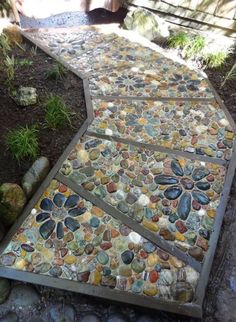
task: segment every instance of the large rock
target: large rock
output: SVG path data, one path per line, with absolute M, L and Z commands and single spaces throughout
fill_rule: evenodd
M 45 157 L 42 156 L 35 161 L 30 169 L 27 171 L 22 180 L 22 186 L 24 191 L 28 198 L 34 193 L 42 181 L 44 180 L 48 173 L 50 169 L 50 165 L 49 160 Z
M 9 307 L 10 306 L 18 307 L 20 306 L 26 308 L 30 307 L 28 306 L 33 306 L 39 303 L 40 299 L 40 298 L 37 292 L 33 287 L 29 285 L 19 284 L 20 285 L 16 285 L 12 290 L 7 303 Z
M 9 226 L 13 224 L 16 219 L 22 211 L 26 202 L 26 197 L 24 192 L 20 186 L 16 184 L 10 183 L 5 183 L 0 186 L 0 220 L 4 225 Z
M 165 20 L 161 18 L 157 15 L 143 8 L 138 8 L 133 11 L 129 12 L 124 21 L 124 28 L 131 30 L 137 31 L 137 32 L 150 40 L 161 37 L 168 37 L 169 35 L 168 25 L 165 21 Z
M 0 278 L 0 304 L 4 303 L 8 297 L 10 293 L 11 287 L 10 282 L 9 280 L 4 278 Z
M 37 97 L 36 88 L 30 87 L 25 87 L 21 86 L 18 88 L 19 89 L 12 92 L 12 98 L 18 106 L 26 106 L 33 105 L 37 103 Z

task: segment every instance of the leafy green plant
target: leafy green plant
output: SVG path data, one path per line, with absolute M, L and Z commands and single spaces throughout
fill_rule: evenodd
M 232 80 L 236 78 L 236 61 L 230 70 L 226 75 L 220 87 L 222 88 L 226 83 L 228 81 Z
M 25 58 L 25 59 L 18 60 L 17 63 L 19 66 L 31 66 L 33 63 L 34 62 L 30 60 Z
M 71 115 L 72 115 L 70 110 L 65 104 L 65 103 L 62 98 L 56 95 L 50 95 L 45 104 L 45 112 L 46 110 L 45 120 L 47 124 L 48 127 L 53 129 L 64 126 L 64 125 L 69 124 L 71 127 Z
M 6 83 L 7 83 L 9 87 L 11 87 L 11 83 L 15 76 L 15 68 L 16 62 L 14 56 L 11 57 L 7 56 L 6 57 L 4 60 L 4 70 L 6 74 L 7 78 Z
M 191 37 L 185 32 L 178 32 L 169 37 L 168 41 L 169 47 L 174 48 L 185 48 L 183 47 L 188 46 L 191 41 Z
M 57 80 L 55 81 L 62 80 L 66 75 L 66 69 L 62 64 L 58 63 L 56 63 L 48 70 L 47 70 L 46 74 L 46 78 L 48 79 Z
M 190 58 L 199 54 L 200 54 L 203 49 L 205 45 L 205 40 L 203 36 L 199 35 L 193 37 L 188 45 L 184 47 L 183 52 L 185 57 Z
M 27 125 L 26 127 L 22 127 L 18 129 L 10 130 L 7 135 L 6 140 L 6 144 L 9 150 L 12 155 L 16 160 L 21 161 L 28 158 L 35 160 L 37 157 L 39 149 L 38 144 L 38 131 L 36 127 L 37 126 L 28 127 Z
M 179 32 L 170 36 L 168 41 L 169 47 L 174 48 L 178 48 L 182 50 L 182 53 L 183 57 L 190 58 L 199 55 L 203 49 L 205 45 L 205 39 L 203 36 L 199 35 L 191 36 L 189 35 L 185 32 Z
M 207 54 L 204 58 L 205 61 L 207 66 L 211 68 L 215 68 L 219 67 L 224 64 L 225 61 L 228 56 L 228 53 L 223 51 L 221 52 L 211 53 Z
M 0 36 L 0 51 L 4 57 L 5 56 L 6 56 L 8 51 L 12 50 L 11 49 L 10 42 L 8 36 L 3 33 Z

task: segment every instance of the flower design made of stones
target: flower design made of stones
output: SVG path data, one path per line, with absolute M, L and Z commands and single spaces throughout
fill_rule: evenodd
M 42 223 L 39 229 L 40 234 L 43 239 L 47 240 L 52 234 L 56 229 L 56 235 L 58 239 L 62 239 L 64 236 L 64 226 L 68 228 L 72 232 L 76 231 L 81 225 L 75 220 L 75 217 L 79 216 L 85 213 L 87 209 L 83 206 L 83 202 L 81 205 L 79 204 L 80 198 L 78 195 L 74 194 L 67 197 L 62 193 L 58 192 L 53 198 L 53 200 L 47 198 L 43 198 L 40 204 L 40 208 L 42 211 L 36 217 L 36 222 Z
M 210 176 L 207 181 L 201 181 L 211 173 L 207 168 L 203 167 L 195 168 L 191 174 L 191 178 L 184 176 L 184 172 L 180 164 L 177 160 L 171 160 L 171 168 L 176 177 L 172 176 L 164 175 L 159 175 L 154 178 L 156 184 L 161 185 L 167 186 L 163 194 L 166 199 L 171 200 L 177 200 L 179 197 L 179 202 L 177 207 L 177 211 L 176 213 L 180 219 L 185 220 L 187 219 L 190 213 L 192 205 L 194 210 L 200 210 L 202 206 L 204 206 L 210 203 L 210 198 L 204 193 L 212 187 L 209 181 L 212 181 Z

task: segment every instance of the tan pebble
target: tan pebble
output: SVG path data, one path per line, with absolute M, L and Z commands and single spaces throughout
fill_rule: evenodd
M 216 212 L 216 210 L 214 209 L 211 209 L 207 210 L 207 215 L 212 218 L 215 218 Z
M 152 231 L 157 232 L 159 230 L 159 226 L 155 223 L 147 220 L 145 218 L 142 223 L 143 223 L 143 226 Z
M 150 268 L 151 267 L 155 265 L 159 262 L 159 258 L 157 254 L 149 254 L 147 260 L 147 264 Z
M 64 260 L 66 264 L 71 265 L 76 263 L 77 258 L 75 256 L 71 255 L 66 255 L 68 256 L 65 256 Z

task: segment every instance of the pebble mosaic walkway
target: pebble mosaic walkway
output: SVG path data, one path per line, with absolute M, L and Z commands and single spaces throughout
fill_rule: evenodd
M 1 250 L 0 263 L 0 275 L 67 289 L 153 308 L 199 317 L 205 289 L 235 168 L 235 154 L 234 150 L 235 126 L 227 111 L 207 80 L 200 74 L 164 56 L 161 50 L 129 32 L 111 31 L 95 27 L 83 27 L 79 29 L 31 31 L 25 34 L 31 41 L 71 68 L 84 79 L 88 116 L 87 122 L 74 139 L 41 188 L 30 202 L 22 217 L 9 234 Z

